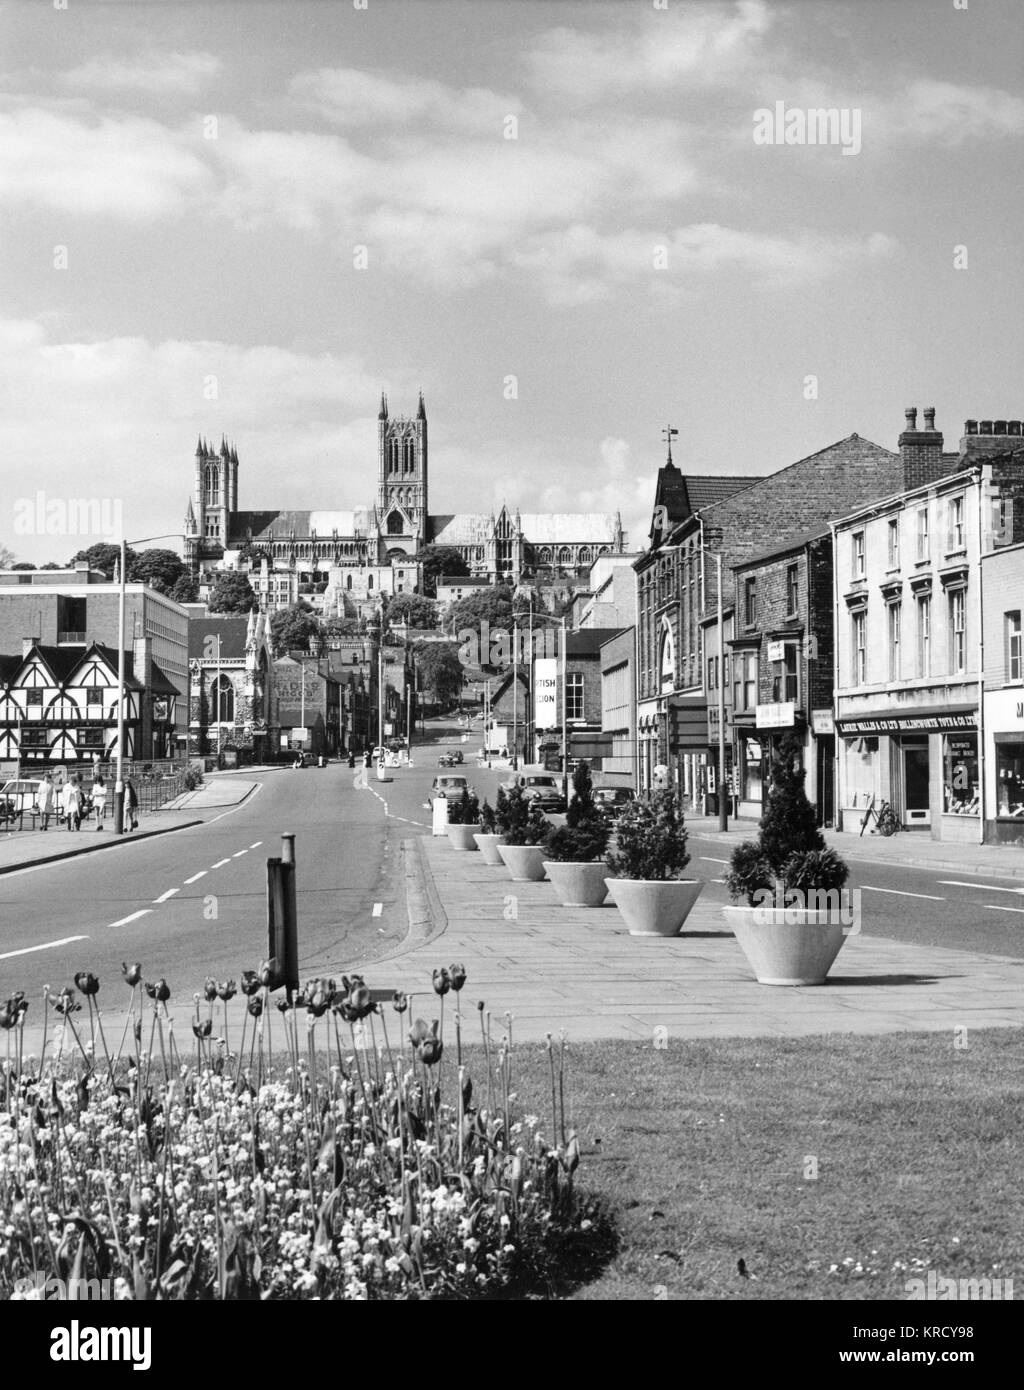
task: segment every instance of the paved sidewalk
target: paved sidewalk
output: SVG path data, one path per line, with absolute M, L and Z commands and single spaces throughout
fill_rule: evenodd
M 254 790 L 257 785 L 256 779 L 243 779 L 237 776 L 230 777 L 223 774 L 213 774 L 207 776 L 203 783 L 193 791 L 186 792 L 166 803 L 157 814 L 182 810 L 198 811 L 235 805 L 245 800 Z
M 825 987 L 799 989 L 757 985 L 717 906 L 698 900 L 682 936 L 667 940 L 630 937 L 614 905 L 592 910 L 561 908 L 549 883 L 514 883 L 505 869 L 485 866 L 479 854 L 455 851 L 446 839 L 426 837 L 404 843 L 405 854 L 420 856 L 441 930 L 431 940 L 365 969 L 368 985 L 417 993 L 413 1013 L 431 1020 L 438 1012 L 430 981 L 434 967 L 463 961 L 468 971 L 464 1013 L 471 1014 L 481 998 L 497 1020 L 511 1009 L 516 1037 L 537 1040 L 563 1027 L 575 1039 L 626 1038 L 651 1042 L 656 1028 L 666 1027 L 669 1037 L 765 1036 L 790 1037 L 837 1032 L 876 1034 L 1024 1025 L 1024 961 L 919 946 L 864 936 L 849 937 Z M 475 1037 L 478 1023 L 470 1017 L 466 1024 Z
M 106 849 L 114 845 L 126 845 L 202 823 L 204 818 L 187 810 L 169 811 L 162 810 L 141 815 L 139 830 L 123 836 L 113 834 L 113 817 L 107 817 L 105 829 L 98 832 L 92 823 L 84 823 L 79 832 L 68 832 L 64 826 L 55 826 L 45 832 L 40 830 L 15 832 L 0 836 L 0 875 Z
M 1008 846 L 951 843 L 932 840 L 926 832 L 900 832 L 889 837 L 875 835 L 825 830 L 826 843 L 845 858 L 885 863 L 895 862 L 916 867 L 981 874 L 998 877 L 1024 877 L 1024 849 Z M 688 817 L 686 824 L 691 833 L 733 844 L 758 837 L 758 821 L 730 819 L 728 832 L 719 832 L 717 817 Z

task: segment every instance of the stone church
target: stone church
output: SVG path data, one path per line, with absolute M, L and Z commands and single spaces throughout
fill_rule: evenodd
M 415 416 L 393 416 L 382 394 L 378 417 L 378 477 L 375 503 L 348 511 L 240 510 L 238 503 L 238 453 L 224 439 L 218 452 L 200 437 L 195 454 L 194 486 L 185 517 L 185 559 L 206 590 L 220 569 L 245 570 L 265 609 L 273 609 L 306 599 L 327 616 L 355 616 L 377 606 L 380 595 L 417 592 L 422 575 L 415 556 L 426 543 L 449 546 L 460 552 L 474 576 L 517 582 L 524 574 L 553 579 L 583 575 L 600 555 L 625 552 L 627 540 L 618 513 L 525 514 L 502 507 L 497 514 L 430 514 L 428 492 L 428 431 L 426 409 L 421 392 Z

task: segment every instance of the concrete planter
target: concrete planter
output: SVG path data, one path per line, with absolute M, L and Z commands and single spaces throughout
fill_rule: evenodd
M 471 824 L 455 824 L 449 823 L 447 827 L 447 835 L 454 849 L 465 851 L 476 851 L 478 847 L 475 842 L 475 834 L 479 825 Z
M 822 985 L 845 940 L 843 925 L 837 916 L 801 909 L 740 906 L 723 907 L 724 916 L 759 983 L 784 986 Z
M 484 863 L 490 866 L 503 866 L 503 862 L 498 853 L 498 847 L 506 842 L 504 835 L 488 833 L 476 833 L 473 838 L 482 856 Z
M 568 907 L 599 907 L 605 902 L 608 891 L 606 883 L 607 867 L 603 861 L 580 862 L 544 861 L 544 869 L 562 905 Z
M 542 881 L 545 877 L 544 856 L 546 851 L 540 846 L 523 846 L 503 844 L 498 847 L 498 853 L 515 881 Z
M 608 891 L 626 923 L 631 935 L 671 937 L 679 934 L 686 919 L 704 887 L 703 880 L 676 880 L 658 881 L 605 878 Z

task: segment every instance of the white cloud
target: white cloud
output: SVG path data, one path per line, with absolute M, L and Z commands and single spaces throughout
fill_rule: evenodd
M 294 100 L 333 123 L 350 127 L 372 127 L 378 131 L 382 123 L 407 126 L 412 123 L 482 134 L 489 130 L 500 136 L 506 115 L 518 115 L 523 108 L 519 99 L 481 88 L 456 89 L 432 80 L 409 78 L 399 82 L 381 73 L 348 68 L 323 68 L 313 72 L 302 73 L 293 78 L 289 90 Z
M 883 122 L 891 120 L 896 130 L 927 140 L 938 140 L 946 144 L 958 145 L 968 140 L 1020 135 L 1024 130 L 1024 99 L 991 87 L 968 87 L 941 81 L 919 80 L 909 85 L 904 96 L 893 101 L 888 118 L 883 115 Z
M 725 15 L 721 6 L 687 5 L 644 14 L 633 34 L 624 34 L 621 28 L 586 32 L 562 26 L 544 34 L 528 57 L 534 86 L 539 93 L 581 103 L 602 102 L 624 93 L 650 94 L 683 87 L 708 86 L 738 77 L 756 59 L 760 45 L 773 21 L 763 0 L 741 0 Z
M 136 91 L 159 97 L 170 95 L 192 96 L 220 76 L 223 65 L 220 59 L 210 53 L 192 51 L 183 53 L 147 54 L 130 61 L 108 55 L 94 58 L 62 74 L 62 81 L 66 86 L 106 91 Z
M 163 216 L 181 211 L 187 200 L 211 190 L 210 172 L 182 140 L 156 121 L 134 117 L 90 119 L 31 107 L 0 113 L 0 196 L 9 207 L 17 203 L 40 204 L 70 213 L 111 214 L 135 220 Z

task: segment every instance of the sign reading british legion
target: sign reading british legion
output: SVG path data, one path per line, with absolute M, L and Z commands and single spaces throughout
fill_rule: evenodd
M 534 661 L 535 701 L 534 717 L 536 730 L 551 729 L 559 724 L 557 706 L 557 659 L 541 658 Z

